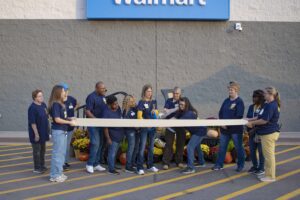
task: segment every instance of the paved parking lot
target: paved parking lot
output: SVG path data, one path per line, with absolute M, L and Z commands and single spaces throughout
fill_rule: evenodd
M 0 199 L 78 199 L 126 199 L 130 200 L 151 199 L 249 199 L 274 199 L 278 198 L 287 199 L 300 199 L 300 146 L 279 145 L 276 150 L 277 154 L 277 182 L 271 183 L 262 183 L 253 175 L 249 175 L 246 171 L 250 165 L 248 161 L 244 172 L 238 173 L 234 171 L 235 165 L 227 165 L 223 171 L 214 172 L 210 170 L 212 164 L 208 163 L 206 168 L 198 169 L 195 174 L 185 175 L 181 174 L 179 169 L 174 167 L 167 171 L 161 171 L 157 174 L 149 173 L 143 176 L 132 174 L 122 173 L 118 176 L 110 175 L 106 173 L 97 173 L 90 175 L 84 171 L 85 163 L 73 160 L 71 170 L 65 173 L 69 178 L 65 183 L 53 183 L 49 182 L 49 170 L 46 174 L 40 175 L 32 174 L 32 163 L 31 148 L 29 145 L 15 144 L 3 145 L 0 145 Z M 47 152 L 46 158 L 48 167 L 51 156 L 51 146 L 49 146 Z

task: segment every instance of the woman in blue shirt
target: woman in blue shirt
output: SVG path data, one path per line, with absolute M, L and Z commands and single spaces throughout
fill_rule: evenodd
M 182 172 L 182 173 L 186 174 L 195 173 L 194 160 L 195 156 L 194 155 L 195 149 L 201 145 L 201 142 L 206 133 L 207 132 L 206 127 L 184 127 L 191 133 L 191 137 L 187 146 L 187 154 L 188 158 L 186 170 L 185 168 Z M 179 110 L 177 113 L 175 118 L 180 119 L 187 119 L 196 120 L 198 116 L 197 110 L 192 106 L 188 98 L 184 97 L 180 99 L 179 104 Z M 201 163 L 204 159 L 202 150 L 200 149 L 198 152 L 198 160 L 201 160 Z
M 136 156 L 134 156 L 134 152 L 137 134 L 137 129 L 135 128 L 125 128 L 126 140 L 127 138 L 128 143 L 128 147 L 126 155 L 126 163 L 125 172 L 132 173 L 133 173 L 137 170 L 134 170 L 133 165 L 135 164 Z M 131 95 L 126 95 L 123 101 L 123 111 L 122 115 L 124 119 L 137 119 L 137 115 L 136 104 L 135 98 Z
M 266 102 L 261 110 L 258 115 L 257 119 L 251 120 L 248 122 L 247 127 L 252 128 L 255 126 L 257 127 L 257 133 L 261 139 L 262 147 L 263 154 L 265 158 L 265 176 L 260 178 L 261 181 L 266 182 L 272 182 L 276 180 L 276 172 L 275 149 L 275 142 L 278 141 L 280 128 L 278 123 L 280 115 L 280 105 L 281 105 L 279 93 L 276 88 L 272 87 L 267 87 L 265 90 L 265 98 Z
M 137 162 L 137 173 L 142 176 L 145 172 L 144 171 L 143 165 L 144 161 L 144 151 L 146 146 L 147 138 L 149 138 L 148 149 L 148 153 L 147 166 L 148 170 L 154 172 L 158 172 L 158 169 L 154 166 L 153 161 L 154 139 L 155 141 L 156 128 L 151 127 L 153 128 L 142 128 L 141 131 L 141 135 L 139 147 L 139 152 Z M 156 100 L 152 99 L 152 86 L 148 84 L 143 87 L 142 92 L 142 98 L 139 102 L 137 108 L 137 118 L 140 119 L 156 119 L 158 113 L 157 108 L 157 104 Z
M 120 142 L 123 140 L 124 136 L 124 128 L 120 127 L 116 127 L 112 128 L 106 127 L 108 128 L 104 128 L 104 135 L 105 135 L 108 146 L 108 169 L 109 169 L 108 173 L 115 175 L 119 175 L 120 173 L 119 172 L 115 170 L 115 160 L 116 156 L 119 146 Z M 103 118 L 120 119 L 122 118 L 122 113 L 120 108 L 118 104 L 117 98 L 114 96 L 108 96 L 106 99 L 108 107 L 104 112 L 103 114 Z
M 32 145 L 33 151 L 34 170 L 32 171 L 35 173 L 44 173 L 47 169 L 45 166 L 45 159 L 46 143 L 49 139 L 49 127 L 47 107 L 45 103 L 44 104 L 44 99 L 42 90 L 36 90 L 32 92 L 32 97 L 33 101 L 28 109 L 28 124 L 29 138 Z
M 65 159 L 66 148 L 67 142 L 67 133 L 68 125 L 75 126 L 75 121 L 72 119 L 67 120 L 67 113 L 64 102 L 65 95 L 65 91 L 62 86 L 55 85 L 52 90 L 49 101 L 49 113 L 52 119 L 52 132 L 53 148 L 51 160 L 50 181 L 53 182 L 63 182 L 68 178 L 63 173 L 63 167 Z
M 231 138 L 233 141 L 234 145 L 237 152 L 237 156 L 238 158 L 236 171 L 239 172 L 243 170 L 245 161 L 245 154 L 243 146 L 243 126 L 223 126 L 221 128 L 220 143 L 218 157 L 215 165 L 211 170 L 222 170 L 223 168 L 226 153 L 228 144 Z M 239 84 L 236 82 L 229 82 L 228 88 L 229 98 L 225 99 L 220 109 L 219 114 L 219 119 L 242 119 L 244 112 L 244 103 L 242 99 L 238 95 L 240 88 Z
M 261 143 L 256 133 L 256 129 L 255 127 L 251 129 L 247 127 L 247 131 L 249 135 L 249 139 L 250 155 L 252 163 L 252 167 L 248 170 L 249 173 L 253 173 L 257 175 L 261 175 L 265 173 L 264 170 L 264 156 L 263 156 Z M 265 102 L 264 93 L 262 90 L 255 90 L 253 93 L 253 104 L 249 106 L 248 112 L 247 113 L 247 117 L 248 119 L 252 119 L 257 117 Z M 257 158 L 257 150 L 259 153 L 259 158 Z

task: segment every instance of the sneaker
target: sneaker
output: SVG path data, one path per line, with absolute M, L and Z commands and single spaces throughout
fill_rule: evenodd
M 118 171 L 114 170 L 109 170 L 108 173 L 114 175 L 120 175 L 120 173 Z
M 125 168 L 125 172 L 130 173 L 135 173 L 137 171 L 132 167 L 130 168 Z
M 158 172 L 159 170 L 154 166 L 150 168 L 147 170 L 154 172 Z
M 182 169 L 186 168 L 188 166 L 185 164 L 181 163 L 180 162 L 177 166 Z
M 86 165 L 86 169 L 88 173 L 94 173 L 94 167 L 92 166 Z
M 104 171 L 107 169 L 101 166 L 102 165 L 98 165 L 93 168 L 93 169 L 97 171 L 101 171 L 99 172 Z
M 144 170 L 138 170 L 137 173 L 139 175 L 144 175 L 145 174 Z
M 187 168 L 182 171 L 183 174 L 190 174 L 195 173 L 195 170 L 187 167 Z
M 41 168 L 42 171 L 45 172 L 49 169 L 48 168 L 44 166 L 44 167 Z
M 211 168 L 213 171 L 217 171 L 225 169 L 223 167 L 215 166 Z
M 50 181 L 53 182 L 63 182 L 67 179 L 65 178 L 61 175 L 62 176 L 59 176 L 55 178 L 50 178 Z
M 33 173 L 40 174 L 44 173 L 45 172 L 39 169 L 35 169 L 34 168 Z
M 67 167 L 71 167 L 69 163 L 67 163 L 63 164 Z
M 167 165 L 163 165 L 163 169 L 166 170 L 170 169 L 169 168 L 169 166 Z
M 277 180 L 269 177 L 264 177 L 259 179 L 261 180 L 259 181 L 266 182 L 274 182 Z
M 62 174 L 61 176 L 66 180 L 68 177 L 66 175 Z
M 255 175 L 260 176 L 264 175 L 265 173 L 265 171 L 263 170 L 258 170 L 254 172 Z
M 65 165 L 63 165 L 63 171 L 69 171 L 70 170 L 69 167 L 68 167 Z
M 255 173 L 257 170 L 257 168 L 252 166 L 248 171 L 248 173 L 255 174 Z
M 234 171 L 239 172 L 243 171 L 243 168 L 241 167 L 237 167 L 239 168 L 235 168 L 237 169 Z
M 121 170 L 123 168 L 117 165 L 115 165 L 115 169 L 117 170 Z
M 201 168 L 205 168 L 207 166 L 204 164 L 195 163 L 194 166 L 194 167 Z

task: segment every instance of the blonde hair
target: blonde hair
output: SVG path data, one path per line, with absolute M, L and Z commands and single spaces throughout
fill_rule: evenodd
M 268 94 L 273 95 L 277 103 L 279 108 L 281 107 L 281 104 L 280 95 L 278 91 L 275 87 L 269 86 L 271 87 L 266 87 L 265 89 Z
M 145 85 L 144 85 L 142 89 L 141 98 L 144 99 L 145 98 L 145 94 L 148 89 L 152 89 L 152 85 L 151 84 L 147 84 Z M 151 98 L 152 100 L 152 95 Z
M 130 106 L 130 100 L 134 98 L 132 95 L 128 95 L 126 96 L 125 96 L 123 100 L 122 105 L 123 113 L 125 110 L 126 113 L 126 115 L 129 110 Z
M 64 105 L 63 100 L 61 96 L 63 91 L 63 87 L 58 85 L 55 85 L 52 90 L 49 100 L 48 106 L 49 112 L 50 113 L 53 103 L 55 102 L 60 103 L 64 108 Z
M 240 86 L 238 82 L 234 81 L 230 81 L 228 87 L 229 88 L 234 88 L 239 94 L 240 90 Z

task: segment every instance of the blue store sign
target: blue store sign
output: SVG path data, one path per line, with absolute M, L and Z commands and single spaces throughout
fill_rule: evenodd
M 162 20 L 228 20 L 230 11 L 230 0 L 87 0 L 87 19 L 121 19 Z

